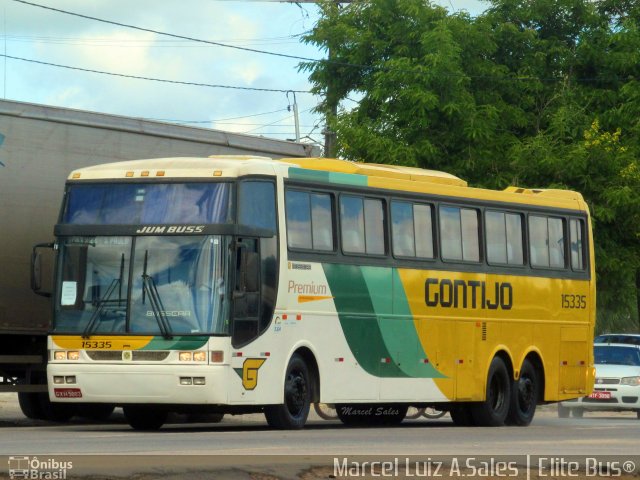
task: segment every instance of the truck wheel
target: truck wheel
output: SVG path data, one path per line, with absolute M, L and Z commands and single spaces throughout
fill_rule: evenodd
M 267 422 L 270 426 L 279 429 L 300 429 L 304 427 L 309 413 L 311 402 L 311 384 L 308 369 L 305 362 L 301 356 L 294 354 L 291 358 L 287 367 L 284 389 L 284 403 L 280 405 L 270 405 L 265 407 L 264 411 Z
M 572 418 L 583 418 L 584 412 L 585 411 L 581 408 L 575 408 L 571 409 Z
M 146 405 L 130 405 L 122 408 L 126 419 L 132 429 L 146 431 L 159 430 L 167 420 L 168 415 L 168 411 L 163 409 Z
M 48 421 L 64 423 L 70 420 L 75 415 L 76 405 L 72 404 L 60 403 L 51 402 L 47 393 L 38 393 L 40 407 L 43 414 L 43 419 Z
M 474 421 L 477 426 L 503 426 L 509 412 L 511 396 L 511 380 L 507 369 L 502 358 L 495 356 L 492 361 L 488 372 L 485 401 L 471 404 L 471 411 Z
M 519 379 L 511 384 L 511 397 L 509 413 L 507 419 L 507 423 L 511 425 L 526 426 L 530 424 L 534 416 L 537 404 L 539 389 L 539 384 L 536 371 L 533 365 L 526 358 L 521 367 Z
M 37 393 L 23 392 L 19 392 L 18 397 L 19 405 L 22 412 L 27 418 L 37 420 L 44 420 L 44 414 L 40 405 L 39 397 Z
M 562 405 L 560 404 L 562 403 L 558 403 L 557 407 L 558 413 L 558 417 L 561 418 L 568 418 L 570 415 L 571 409 Z

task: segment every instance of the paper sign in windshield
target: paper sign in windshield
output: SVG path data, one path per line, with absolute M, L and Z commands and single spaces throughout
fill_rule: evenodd
M 64 281 L 62 285 L 61 300 L 61 306 L 70 306 L 76 304 L 77 288 L 77 282 L 69 281 Z

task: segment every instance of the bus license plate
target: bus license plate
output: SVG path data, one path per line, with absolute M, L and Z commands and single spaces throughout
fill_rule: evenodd
M 78 388 L 54 388 L 54 393 L 56 398 L 82 398 L 82 391 Z
M 602 400 L 610 399 L 611 397 L 611 392 L 601 391 L 595 391 L 587 398 Z

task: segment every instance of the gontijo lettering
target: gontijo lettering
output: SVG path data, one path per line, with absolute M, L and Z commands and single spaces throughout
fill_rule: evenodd
M 430 307 L 459 308 L 471 308 L 511 310 L 513 303 L 513 289 L 511 284 L 507 282 L 493 282 L 493 285 L 487 285 L 487 282 L 471 280 L 470 281 L 432 278 L 427 278 L 425 282 L 425 304 Z

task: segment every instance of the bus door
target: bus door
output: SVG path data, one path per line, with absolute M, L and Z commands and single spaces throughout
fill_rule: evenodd
M 231 403 L 244 402 L 251 402 L 255 400 L 255 390 L 258 384 L 258 372 L 264 361 L 252 352 L 250 342 L 258 336 L 261 310 L 261 265 L 258 238 L 238 238 L 235 243 L 235 264 L 233 276 L 232 306 L 232 349 L 229 398 Z

